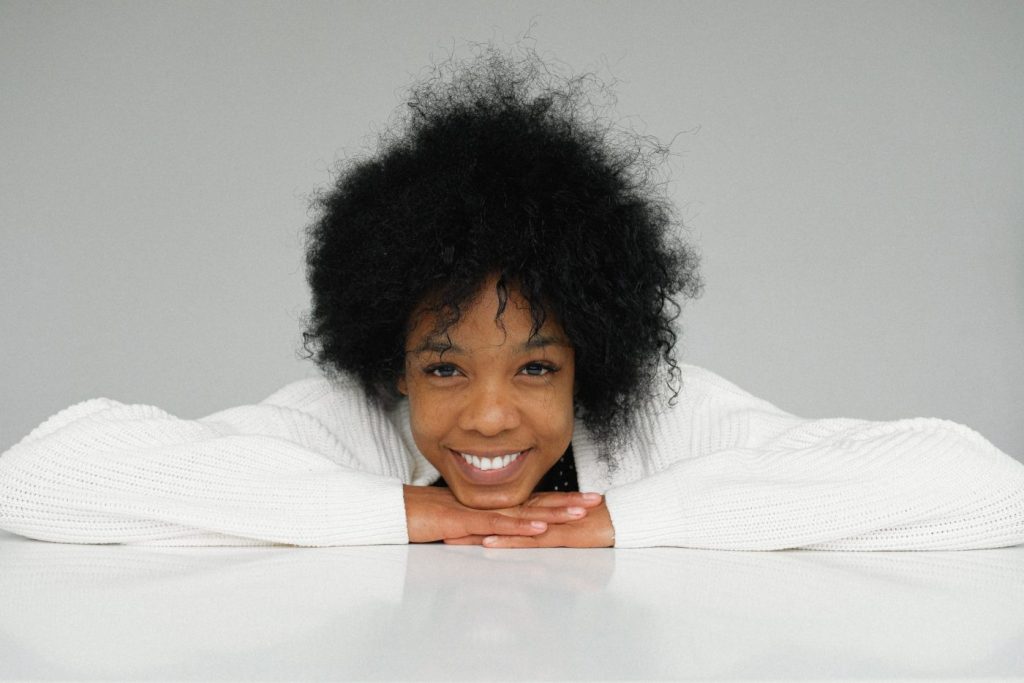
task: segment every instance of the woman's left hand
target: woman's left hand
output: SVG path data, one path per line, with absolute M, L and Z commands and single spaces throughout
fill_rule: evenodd
M 469 536 L 444 540 L 446 544 L 469 545 L 482 545 L 489 548 L 586 547 L 614 547 L 614 529 L 604 499 L 599 504 L 588 508 L 586 516 L 580 519 L 559 523 L 549 523 L 546 531 L 538 535 L 524 536 Z M 536 494 L 530 504 L 544 505 L 544 494 Z

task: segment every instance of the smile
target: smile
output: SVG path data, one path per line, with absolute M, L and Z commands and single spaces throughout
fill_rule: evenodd
M 503 453 L 497 450 L 493 450 L 486 454 L 467 452 L 449 449 L 455 464 L 455 468 L 466 482 L 476 485 L 486 486 L 507 484 L 517 480 L 522 474 L 527 463 L 531 458 L 533 448 L 526 448 L 519 451 Z
M 479 456 L 465 453 L 459 453 L 466 463 L 480 470 L 485 471 L 504 469 L 509 466 L 519 458 L 522 451 L 494 457 Z

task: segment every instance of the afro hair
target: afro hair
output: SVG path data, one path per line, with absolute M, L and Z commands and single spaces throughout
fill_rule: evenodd
M 674 354 L 679 296 L 697 297 L 701 288 L 695 251 L 678 238 L 680 223 L 654 176 L 667 149 L 651 138 L 623 129 L 599 113 L 591 95 L 607 93 L 593 76 L 559 77 L 531 50 L 511 54 L 486 46 L 467 61 L 448 60 L 410 88 L 408 100 L 371 155 L 344 163 L 333 186 L 316 197 L 317 216 L 307 231 L 307 278 L 312 291 L 312 309 L 305 321 L 304 349 L 327 377 L 355 376 L 370 399 L 389 409 L 401 398 L 396 385 L 405 368 L 405 341 L 413 314 L 425 305 L 442 315 L 444 328 L 455 323 L 489 276 L 498 274 L 498 301 L 505 302 L 511 286 L 529 303 L 536 333 L 548 315 L 559 321 L 576 353 L 576 414 L 606 448 L 628 435 L 636 413 L 652 399 L 662 364 L 675 397 L 679 373 Z

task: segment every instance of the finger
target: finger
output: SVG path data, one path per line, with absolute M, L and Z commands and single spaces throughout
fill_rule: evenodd
M 472 535 L 458 538 L 444 539 L 444 544 L 455 545 L 481 545 L 485 537 L 480 535 Z
M 480 512 L 473 515 L 467 525 L 465 531 L 469 533 L 464 535 L 479 535 L 484 536 L 495 535 L 526 536 L 544 533 L 548 527 L 547 522 L 540 520 L 534 520 L 513 516 L 499 512 Z
M 578 548 L 597 547 L 608 547 L 614 544 L 613 533 L 610 526 L 603 523 L 595 515 L 578 524 L 562 524 L 550 526 L 547 532 L 533 536 L 504 536 L 496 534 L 486 536 L 482 540 L 482 545 L 487 548 L 568 547 Z
M 588 512 L 588 508 L 575 506 L 571 507 L 531 507 L 525 506 L 508 510 L 507 515 L 533 521 L 541 521 L 551 524 L 566 523 L 584 518 Z
M 604 498 L 601 494 L 589 492 L 545 492 L 534 494 L 524 505 L 531 507 L 593 507 L 601 504 Z
M 548 546 L 537 537 L 521 536 L 503 536 L 493 535 L 482 538 L 482 545 L 488 548 L 534 548 Z

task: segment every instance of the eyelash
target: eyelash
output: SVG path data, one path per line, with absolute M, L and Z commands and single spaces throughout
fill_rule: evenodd
M 549 363 L 539 362 L 531 362 L 524 365 L 519 372 L 531 377 L 544 377 L 558 372 L 559 368 Z M 453 374 L 436 374 L 440 371 L 458 371 L 454 365 L 446 363 L 441 363 L 428 366 L 424 369 L 424 373 L 431 376 L 445 379 L 457 376 Z M 538 373 L 522 373 L 529 368 L 537 368 L 543 371 Z

